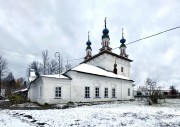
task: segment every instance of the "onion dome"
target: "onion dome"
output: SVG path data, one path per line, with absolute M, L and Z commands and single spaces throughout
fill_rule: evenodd
M 126 41 L 127 40 L 123 38 L 119 41 L 122 43 L 125 43 Z
M 109 38 L 109 34 L 108 36 L 109 31 L 106 26 L 106 17 L 104 23 L 105 21 L 105 29 L 103 29 L 102 34 L 103 32 L 102 39 L 105 38 Z
M 121 46 L 120 44 L 120 49 L 122 47 L 126 47 L 125 43 L 126 41 L 126 39 L 124 39 L 123 33 L 124 35 L 123 30 L 122 28 L 122 39 L 120 40 Z
M 123 27 L 122 30 L 122 39 L 120 41 L 123 45 L 126 41 L 126 39 L 124 39 L 123 33 L 124 35 L 123 31 Z
M 86 45 L 91 45 L 91 41 L 89 39 L 86 43 Z
M 109 30 L 106 28 L 101 32 L 106 35 L 109 33 Z
M 91 42 L 89 38 L 89 30 L 88 32 L 88 41 L 86 42 L 87 48 L 85 49 L 91 49 L 91 45 L 90 47 L 91 43 Z

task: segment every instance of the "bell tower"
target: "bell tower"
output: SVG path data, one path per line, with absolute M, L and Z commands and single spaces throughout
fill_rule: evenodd
M 92 53 L 91 55 L 92 50 L 91 46 L 91 42 L 89 38 L 89 30 L 88 32 L 88 41 L 86 43 L 87 46 L 86 51 L 86 56 L 83 58 L 86 60 L 92 57 Z
M 124 39 L 123 27 L 122 29 L 122 39 L 120 41 L 121 45 L 120 46 L 120 56 L 122 56 L 128 58 L 128 55 L 126 53 L 126 44 L 125 46 L 126 39 Z
M 101 42 L 102 48 L 101 47 L 100 52 L 106 50 L 106 51 L 110 51 L 111 53 L 112 48 L 109 47 L 110 41 L 109 43 L 110 39 L 108 34 L 109 32 L 109 31 L 106 26 L 106 16 L 104 21 L 105 23 L 105 27 L 103 31 L 101 32 L 103 33 L 102 38 L 102 44 Z

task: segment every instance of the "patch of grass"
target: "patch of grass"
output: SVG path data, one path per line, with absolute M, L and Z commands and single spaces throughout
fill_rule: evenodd
M 20 104 L 24 102 L 25 102 L 25 100 L 22 96 L 18 95 L 13 95 L 9 97 L 9 99 L 11 103 L 11 105 L 16 104 Z

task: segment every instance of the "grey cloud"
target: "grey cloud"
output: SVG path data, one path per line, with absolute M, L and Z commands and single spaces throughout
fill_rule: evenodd
M 101 46 L 101 37 L 104 26 L 104 17 L 107 17 L 107 26 L 110 31 L 110 46 L 113 48 L 120 46 L 119 40 L 121 39 L 121 28 L 124 28 L 124 35 L 128 43 L 137 39 L 180 25 L 178 18 L 180 15 L 178 6 L 179 2 L 178 0 L 171 1 L 165 0 L 140 1 L 136 0 L 128 1 L 115 0 L 109 1 L 110 0 L 99 1 L 95 0 L 89 1 L 83 1 L 79 0 L 75 1 L 49 0 L 40 0 L 22 1 L 18 0 L 12 1 L 0 1 L 0 53 L 8 59 L 9 65 L 9 70 L 13 71 L 16 77 L 25 76 L 27 64 L 34 59 L 28 56 L 30 55 L 24 54 L 25 58 L 19 54 L 14 54 L 13 52 L 3 51 L 3 47 L 5 49 L 32 54 L 36 59 L 36 55 L 39 59 L 42 50 L 48 49 L 52 57 L 54 56 L 54 52 L 59 51 L 66 57 L 70 59 L 82 58 L 85 54 L 86 43 L 87 39 L 87 31 L 90 31 L 90 37 L 92 44 L 93 54 L 98 53 Z M 179 29 L 148 39 L 127 46 L 127 51 L 130 58 L 134 60 L 132 63 L 132 77 L 137 85 L 142 85 L 147 76 L 157 77 L 160 83 L 165 82 L 168 86 L 173 84 L 178 87 L 180 76 L 179 62 L 180 54 L 177 52 L 180 51 L 179 37 L 180 31 Z M 77 61 L 73 61 L 72 64 L 75 65 L 82 60 Z M 119 49 L 113 51 L 119 54 Z

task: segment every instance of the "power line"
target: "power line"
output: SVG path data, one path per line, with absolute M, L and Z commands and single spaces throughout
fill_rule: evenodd
M 76 59 L 68 60 L 69 61 L 72 61 L 84 59 L 85 58 L 80 58 Z M 67 62 L 67 61 L 66 61 L 66 62 Z
M 174 30 L 180 28 L 180 26 L 178 26 L 164 31 L 158 32 L 160 33 L 153 34 L 149 36 L 136 40 L 128 43 L 126 45 L 132 44 L 136 42 L 140 42 L 139 41 L 147 39 L 161 34 L 164 33 Z M 36 56 L 41 56 L 38 54 L 34 54 L 26 53 L 22 52 L 24 53 L 20 52 L 14 51 L 6 49 L 0 48 L 3 50 L 4 50 L 17 53 L 22 55 L 23 54 L 31 55 Z M 68 60 L 69 61 L 72 61 L 84 59 L 85 58 L 78 58 L 74 59 Z M 37 58 L 27 57 L 23 56 L 23 57 L 33 59 L 39 59 Z M 115 47 L 117 48 L 113 48 L 112 50 L 119 48 L 120 47 Z M 15 55 L 14 53 L 13 56 L 19 56 L 17 54 Z M 67 62 L 67 61 L 63 61 L 63 62 Z
M 178 26 L 164 31 L 158 32 L 160 33 L 153 34 L 149 36 L 143 38 L 130 42 L 125 45 L 127 45 L 140 41 L 146 39 L 156 36 L 160 34 L 174 30 L 180 28 L 180 26 Z M 112 50 L 119 48 L 120 47 L 115 47 L 117 48 L 113 48 Z

